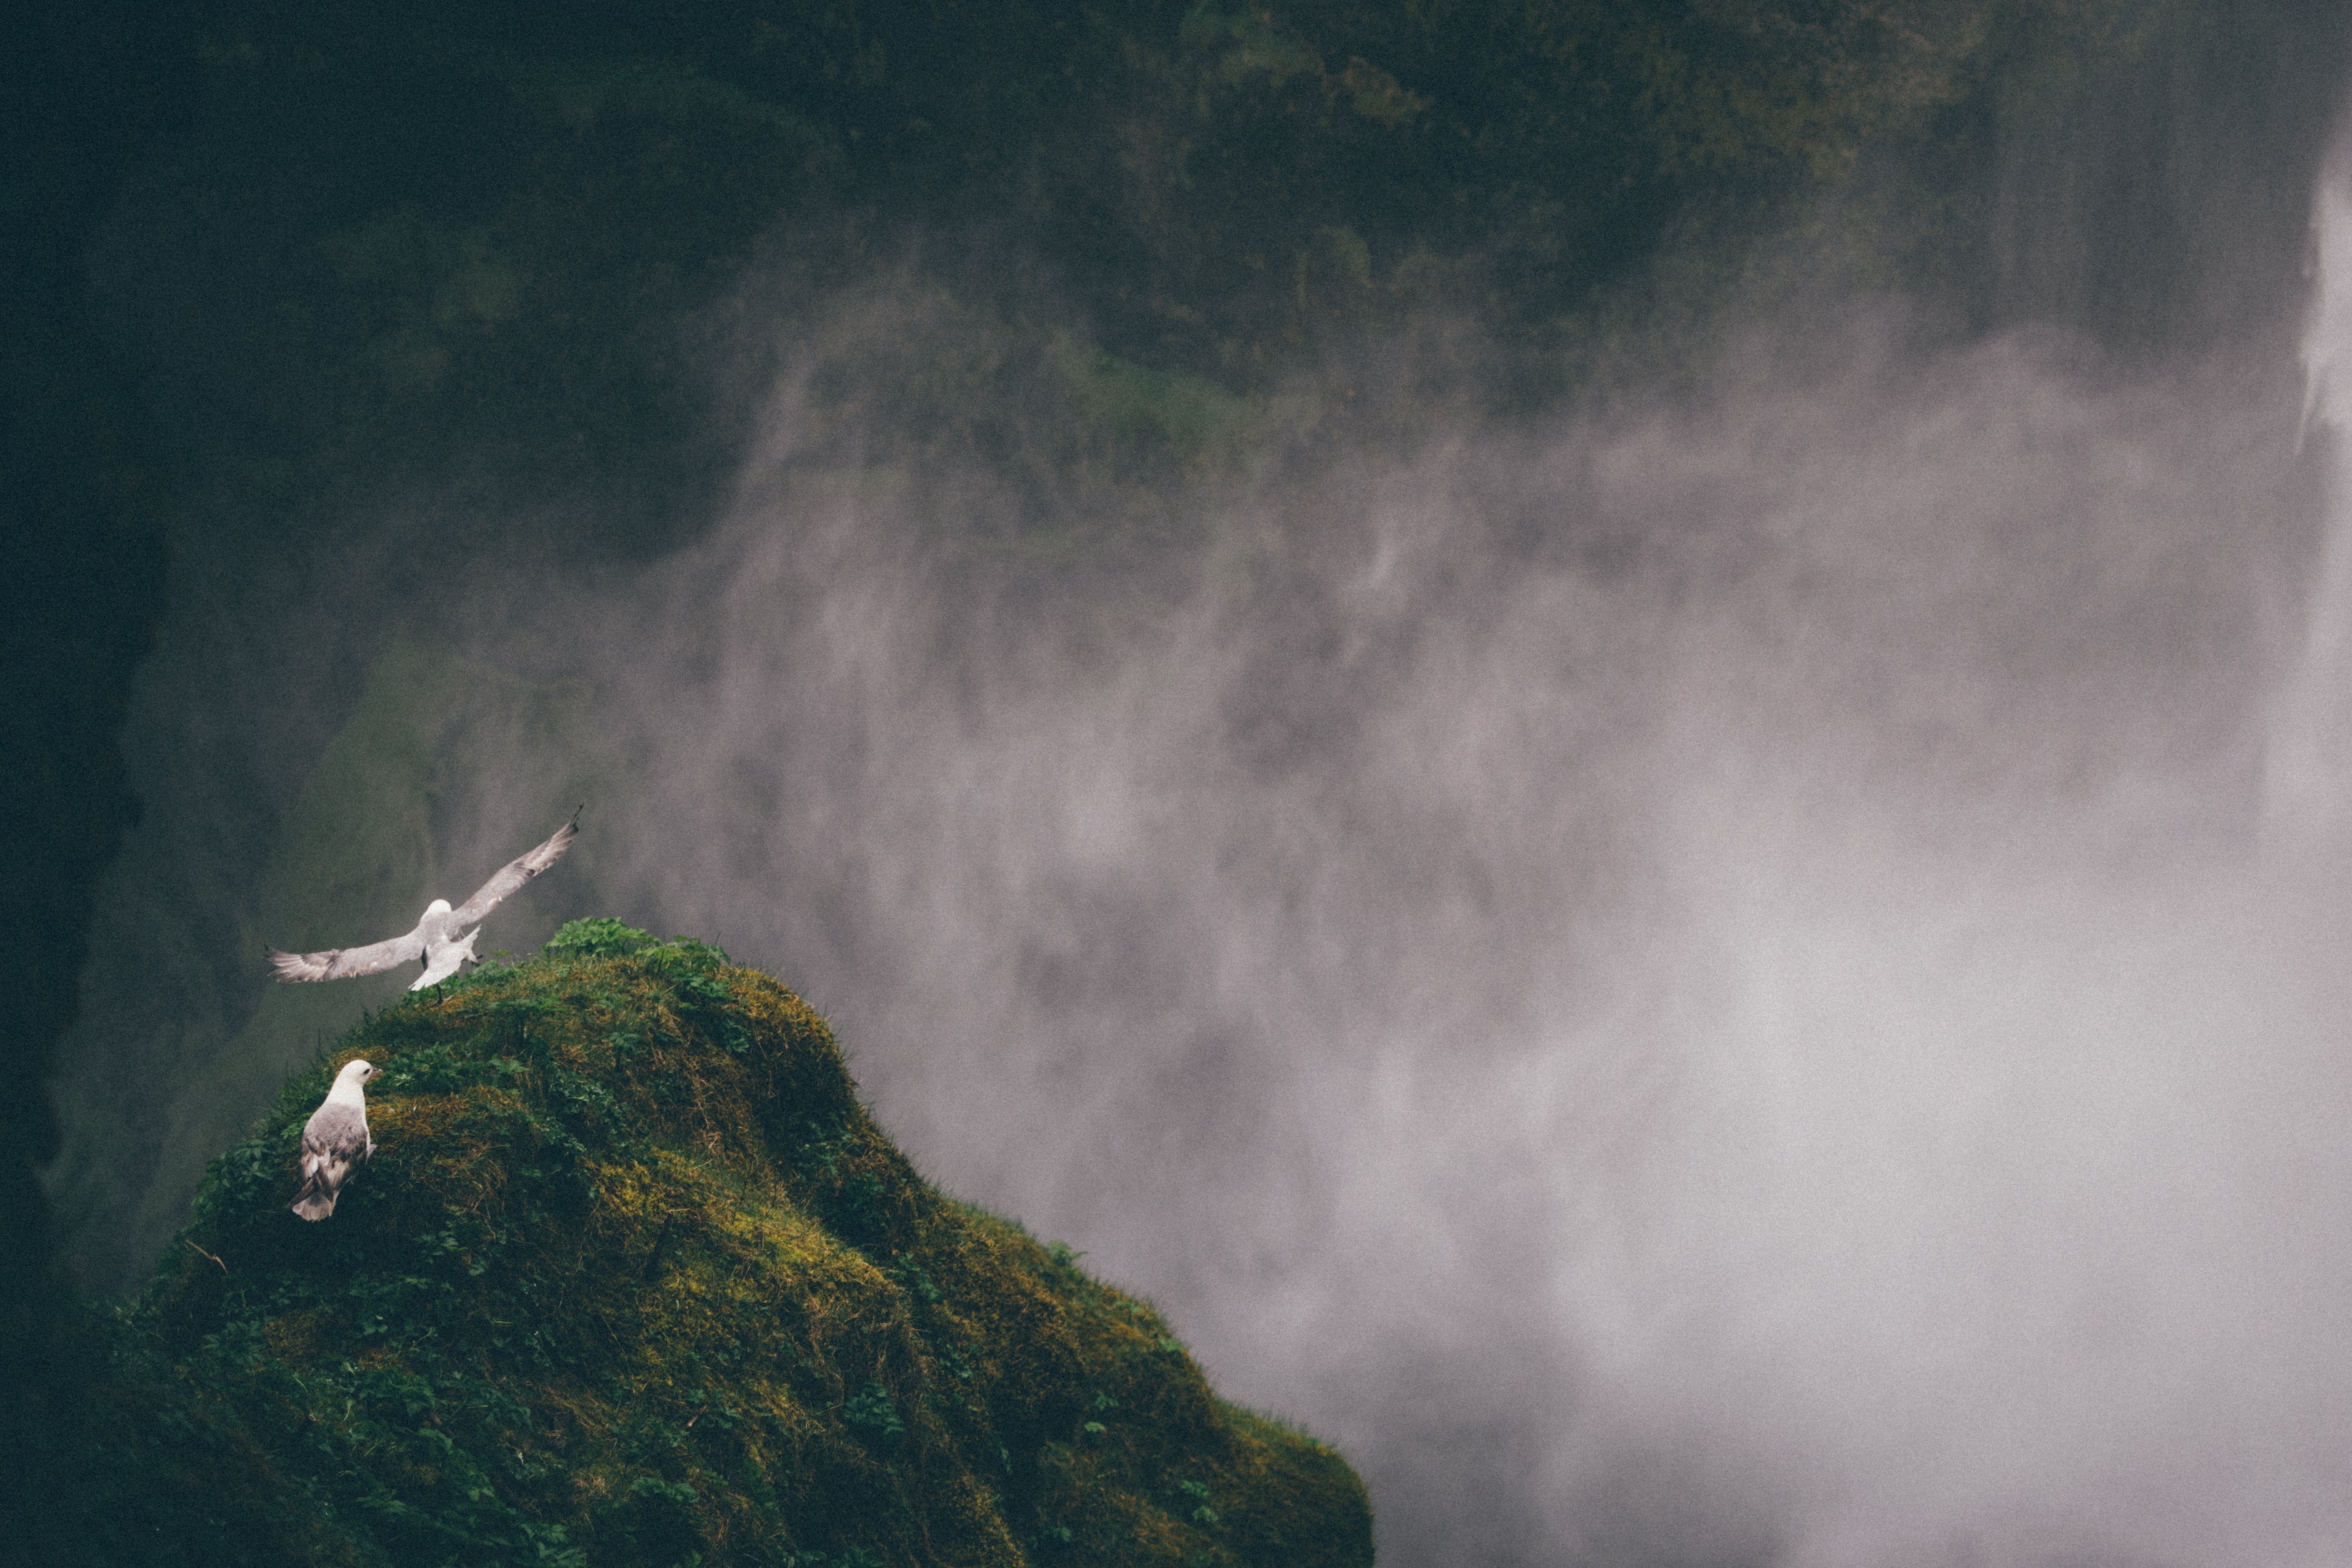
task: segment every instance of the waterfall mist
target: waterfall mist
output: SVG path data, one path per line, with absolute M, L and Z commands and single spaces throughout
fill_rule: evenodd
M 1703 402 L 1508 429 L 1432 426 L 1408 446 L 1341 450 L 1185 500 L 1218 519 L 1189 585 L 1156 595 L 1056 594 L 939 543 L 942 514 L 981 530 L 1003 498 L 951 476 L 846 468 L 816 388 L 926 323 L 868 302 L 789 363 L 729 521 L 701 547 L 611 589 L 561 598 L 543 626 L 604 689 L 623 792 L 604 820 L 604 884 L 620 907 L 774 967 L 833 1013 L 887 1124 L 949 1187 L 1017 1215 L 1169 1307 L 1223 1388 L 1334 1435 L 1368 1471 L 1389 1561 L 1860 1563 L 2299 1561 L 2352 1540 L 2343 1497 L 2352 1211 L 2341 847 L 2263 816 L 2313 512 L 2287 367 L 2224 366 L 2149 385 L 2069 366 L 2067 345 L 2021 336 L 1921 360 L 1884 320 L 1843 322 L 1831 373 L 1791 385 L 1763 342 Z
M 1572 412 L 1474 416 L 1476 353 L 1437 330 L 1353 343 L 1269 406 L 1260 463 L 1201 463 L 1158 484 L 1167 538 L 1103 566 L 1067 543 L 1118 535 L 1035 406 L 1003 407 L 988 464 L 924 447 L 921 366 L 971 326 L 906 277 L 844 290 L 733 345 L 768 389 L 719 523 L 662 558 L 448 573 L 354 529 L 285 546 L 265 577 L 192 540 L 126 748 L 152 806 L 110 895 L 101 966 L 176 910 L 234 910 L 244 946 L 352 941 L 472 882 L 589 799 L 579 850 L 499 915 L 481 945 L 526 949 L 565 917 L 599 912 L 713 941 L 798 988 L 832 1018 L 883 1124 L 939 1184 L 1087 1251 L 1088 1268 L 1160 1303 L 1223 1394 L 1334 1438 L 1371 1483 L 1384 1563 L 1798 1568 L 2320 1564 L 2352 1555 L 2352 894 L 2351 495 L 2340 379 L 2352 361 L 2352 176 L 2339 159 L 2317 197 L 2315 300 L 2301 360 L 2263 340 L 2147 369 L 2053 329 L 1955 343 L 1883 300 L 1763 321 L 1688 388 L 1633 387 Z M 118 1284 L 161 1245 L 198 1169 L 317 1042 L 406 978 L 291 999 L 223 960 L 204 994 L 94 982 L 61 1089 L 70 1149 L 52 1181 L 99 1278 Z M 207 884 L 185 850 L 227 815 L 298 816 L 376 805 L 347 887 L 291 854 Z M 380 535 L 428 541 L 506 521 L 478 492 Z

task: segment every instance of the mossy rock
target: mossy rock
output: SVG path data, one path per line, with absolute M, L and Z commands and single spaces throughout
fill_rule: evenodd
M 607 921 L 574 923 L 538 960 L 446 983 L 368 1019 L 287 1087 L 259 1131 L 213 1163 L 176 1262 L 115 1330 L 115 1377 L 89 1422 L 99 1439 L 89 1513 L 96 1554 L 144 1561 L 640 1564 L 1369 1563 L 1370 1505 L 1359 1479 L 1328 1445 L 1218 1399 L 1153 1307 L 1080 1272 L 1068 1250 L 929 1186 L 872 1121 L 824 1022 L 789 989 L 698 942 L 654 941 Z M 309 1225 L 289 1213 L 299 1129 L 341 1064 L 361 1056 L 383 1069 L 369 1091 L 376 1157 L 348 1184 L 331 1219 Z

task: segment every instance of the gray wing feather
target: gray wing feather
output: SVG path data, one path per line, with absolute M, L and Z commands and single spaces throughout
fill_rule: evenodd
M 274 949 L 266 950 L 278 980 L 288 982 L 322 981 L 377 973 L 421 959 L 425 946 L 422 923 L 417 929 L 402 936 L 352 949 L 334 949 L 310 953 L 294 953 Z
M 577 813 L 572 819 L 541 844 L 507 864 L 446 919 L 452 931 L 478 923 L 503 900 L 560 859 L 577 836 Z

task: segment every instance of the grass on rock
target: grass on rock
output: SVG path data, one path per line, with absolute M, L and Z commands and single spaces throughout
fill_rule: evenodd
M 108 1329 L 114 1375 L 83 1425 L 99 1459 L 84 1466 L 96 1555 L 152 1563 L 906 1565 L 910 1564 L 1361 1564 L 1372 1557 L 1369 1500 L 1342 1458 L 1312 1436 L 1219 1400 L 1153 1306 L 1083 1274 L 1070 1251 L 926 1184 L 861 1105 L 825 1023 L 790 990 L 710 947 L 593 920 L 567 925 L 541 959 L 448 982 L 369 1018 L 288 1085 L 257 1132 L 214 1162 L 176 1257 L 138 1306 Z M 361 1056 L 383 1069 L 369 1091 L 376 1157 L 346 1185 L 333 1217 L 310 1226 L 288 1212 L 301 1126 L 342 1063 Z

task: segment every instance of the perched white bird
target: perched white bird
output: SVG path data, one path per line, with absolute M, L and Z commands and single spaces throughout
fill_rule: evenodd
M 381 1071 L 364 1059 L 353 1059 L 341 1068 L 320 1106 L 312 1114 L 304 1126 L 299 1163 L 304 1183 L 290 1209 L 307 1221 L 323 1220 L 333 1212 L 340 1188 L 356 1163 L 372 1157 L 374 1146 L 368 1130 L 363 1084 Z
M 382 972 L 413 960 L 422 962 L 423 974 L 407 989 L 423 990 L 448 977 L 465 962 L 480 963 L 472 949 L 480 923 L 500 902 L 562 858 L 577 834 L 577 811 L 572 820 L 543 843 L 503 867 L 463 905 L 454 910 L 445 900 L 434 899 L 411 933 L 361 947 L 298 954 L 273 949 L 266 950 L 280 981 L 300 982 L 331 980 Z

